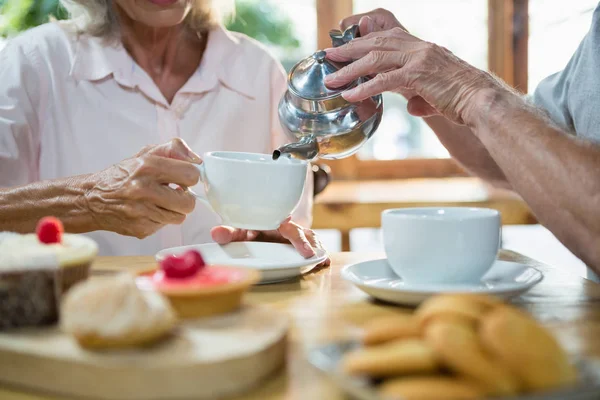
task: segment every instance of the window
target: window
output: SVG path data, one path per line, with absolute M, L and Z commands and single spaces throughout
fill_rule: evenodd
M 488 12 L 487 1 L 479 0 L 422 0 L 418 1 L 406 0 L 354 0 L 354 12 L 361 13 L 380 7 L 390 10 L 410 32 L 422 39 L 442 45 L 478 68 L 487 69 L 488 23 Z M 441 158 L 448 157 L 448 153 L 422 119 L 410 116 L 406 110 L 406 99 L 395 94 L 384 94 L 384 116 L 380 127 L 372 139 L 357 153 L 360 160 L 389 160 L 411 158 Z
M 234 22 L 227 25 L 229 29 L 243 32 L 265 44 L 282 63 L 285 69 L 289 71 L 299 60 L 313 53 L 317 47 L 317 21 L 315 0 L 298 0 L 294 1 L 274 0 L 267 1 L 255 0 L 236 0 L 236 16 Z
M 563 69 L 566 65 L 589 29 L 591 23 L 593 11 L 598 4 L 598 0 L 571 0 L 567 2 L 560 0 L 529 0 L 529 22 L 530 20 L 528 83 L 529 91 L 532 92 L 542 79 Z
M 286 70 L 288 71 L 300 60 L 315 52 L 317 48 L 317 24 L 315 0 L 304 0 L 300 1 L 296 0 L 294 1 L 278 1 L 273 3 L 279 10 L 292 24 L 292 29 L 298 42 L 298 47 L 291 49 L 274 48 L 274 52 L 278 55 Z

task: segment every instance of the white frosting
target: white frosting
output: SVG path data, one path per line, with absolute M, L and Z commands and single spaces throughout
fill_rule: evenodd
M 18 236 L 22 236 L 17 233 L 12 232 L 0 231 L 0 246 L 5 239 L 13 238 Z
M 19 268 L 40 268 L 64 266 L 89 261 L 97 254 L 97 246 L 95 242 L 88 238 L 80 235 L 64 234 L 62 243 L 54 244 L 45 244 L 40 242 L 35 234 L 29 234 L 23 235 L 10 232 L 0 232 L 0 270 Z
M 116 277 L 89 280 L 75 287 L 68 292 L 61 311 L 62 324 L 64 331 L 78 335 L 95 335 L 106 338 L 117 338 L 131 334 L 138 334 L 151 329 L 156 325 L 173 324 L 175 320 L 175 315 L 168 301 L 160 293 L 152 291 L 143 291 L 137 288 L 133 277 L 127 274 L 123 274 Z
M 55 253 L 39 254 L 15 253 L 6 253 L 0 252 L 0 271 L 4 270 L 19 269 L 34 269 L 59 268 L 59 263 L 58 257 Z

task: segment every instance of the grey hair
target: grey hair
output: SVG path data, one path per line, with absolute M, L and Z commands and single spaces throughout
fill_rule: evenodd
M 108 38 L 113 37 L 118 34 L 119 29 L 117 16 L 113 4 L 113 0 L 60 0 L 61 4 L 67 11 L 80 32 L 96 36 Z M 220 19 L 233 13 L 234 5 L 233 0 L 190 0 L 193 4 L 192 9 L 185 22 L 190 29 L 195 32 L 200 33 L 209 29 L 218 23 Z

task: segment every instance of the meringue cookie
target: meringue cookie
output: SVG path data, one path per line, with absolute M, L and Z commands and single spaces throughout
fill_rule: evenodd
M 168 301 L 160 293 L 153 291 L 142 291 L 136 285 L 133 277 L 127 274 L 122 274 L 115 277 L 92 279 L 76 286 L 67 294 L 61 310 L 61 324 L 64 331 L 74 336 L 81 346 L 89 348 L 105 348 L 134 347 L 150 344 L 160 339 L 170 332 L 176 323 L 175 314 Z

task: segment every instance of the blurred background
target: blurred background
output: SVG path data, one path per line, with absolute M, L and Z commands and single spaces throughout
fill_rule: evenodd
M 512 3 L 512 0 L 491 1 L 485 0 L 337 0 L 236 0 L 236 17 L 226 25 L 229 29 L 245 33 L 270 47 L 288 70 L 296 62 L 318 48 L 317 12 L 329 15 L 350 4 L 353 12 L 365 12 L 378 7 L 385 8 L 393 12 L 409 31 L 424 39 L 443 45 L 465 60 L 482 69 L 489 68 L 489 41 L 491 12 L 498 12 L 494 3 Z M 541 79 L 563 68 L 587 30 L 597 1 L 593 0 L 528 0 L 528 15 L 515 15 L 515 19 L 528 18 L 528 36 L 529 58 L 516 68 L 526 68 L 527 85 L 519 88 L 525 92 L 536 87 Z M 425 124 L 419 119 L 409 116 L 405 111 L 406 101 L 398 95 L 385 95 L 386 110 L 394 110 L 387 112 L 381 127 L 373 140 L 361 149 L 357 158 L 367 160 L 392 160 L 410 158 L 446 158 L 448 154 Z M 66 17 L 57 0 L 1 0 L 0 35 L 5 37 L 46 22 L 52 17 L 60 19 Z M 505 7 L 501 7 L 501 12 L 506 12 Z M 327 29 L 334 27 L 328 24 Z M 324 10 L 328 6 L 333 9 Z M 513 32 L 518 35 L 525 33 Z
M 316 50 L 330 45 L 328 33 L 344 16 L 381 7 L 392 11 L 411 33 L 444 46 L 473 65 L 493 72 L 523 93 L 531 93 L 543 78 L 562 69 L 588 30 L 597 0 L 269 0 L 236 0 L 236 17 L 226 22 L 228 29 L 245 33 L 268 46 L 287 69 Z M 384 98 L 385 110 L 381 126 L 371 141 L 354 157 L 329 163 L 334 181 L 316 198 L 315 224 L 332 250 L 380 251 L 379 212 L 386 208 L 441 204 L 486 206 L 501 209 L 506 227 L 505 246 L 521 242 L 519 250 L 544 261 L 545 251 L 538 252 L 541 243 L 527 240 L 536 221 L 522 201 L 512 194 L 491 188 L 484 183 L 467 177 L 464 171 L 449 158 L 447 152 L 422 120 L 410 116 L 406 111 L 406 99 L 387 93 Z M 56 0 L 0 0 L 0 42 L 26 29 L 46 22 L 51 18 L 66 18 Z M 564 253 L 560 262 L 574 263 L 571 255 Z M 520 240 L 510 240 L 518 235 Z M 542 234 L 552 238 L 546 231 Z

